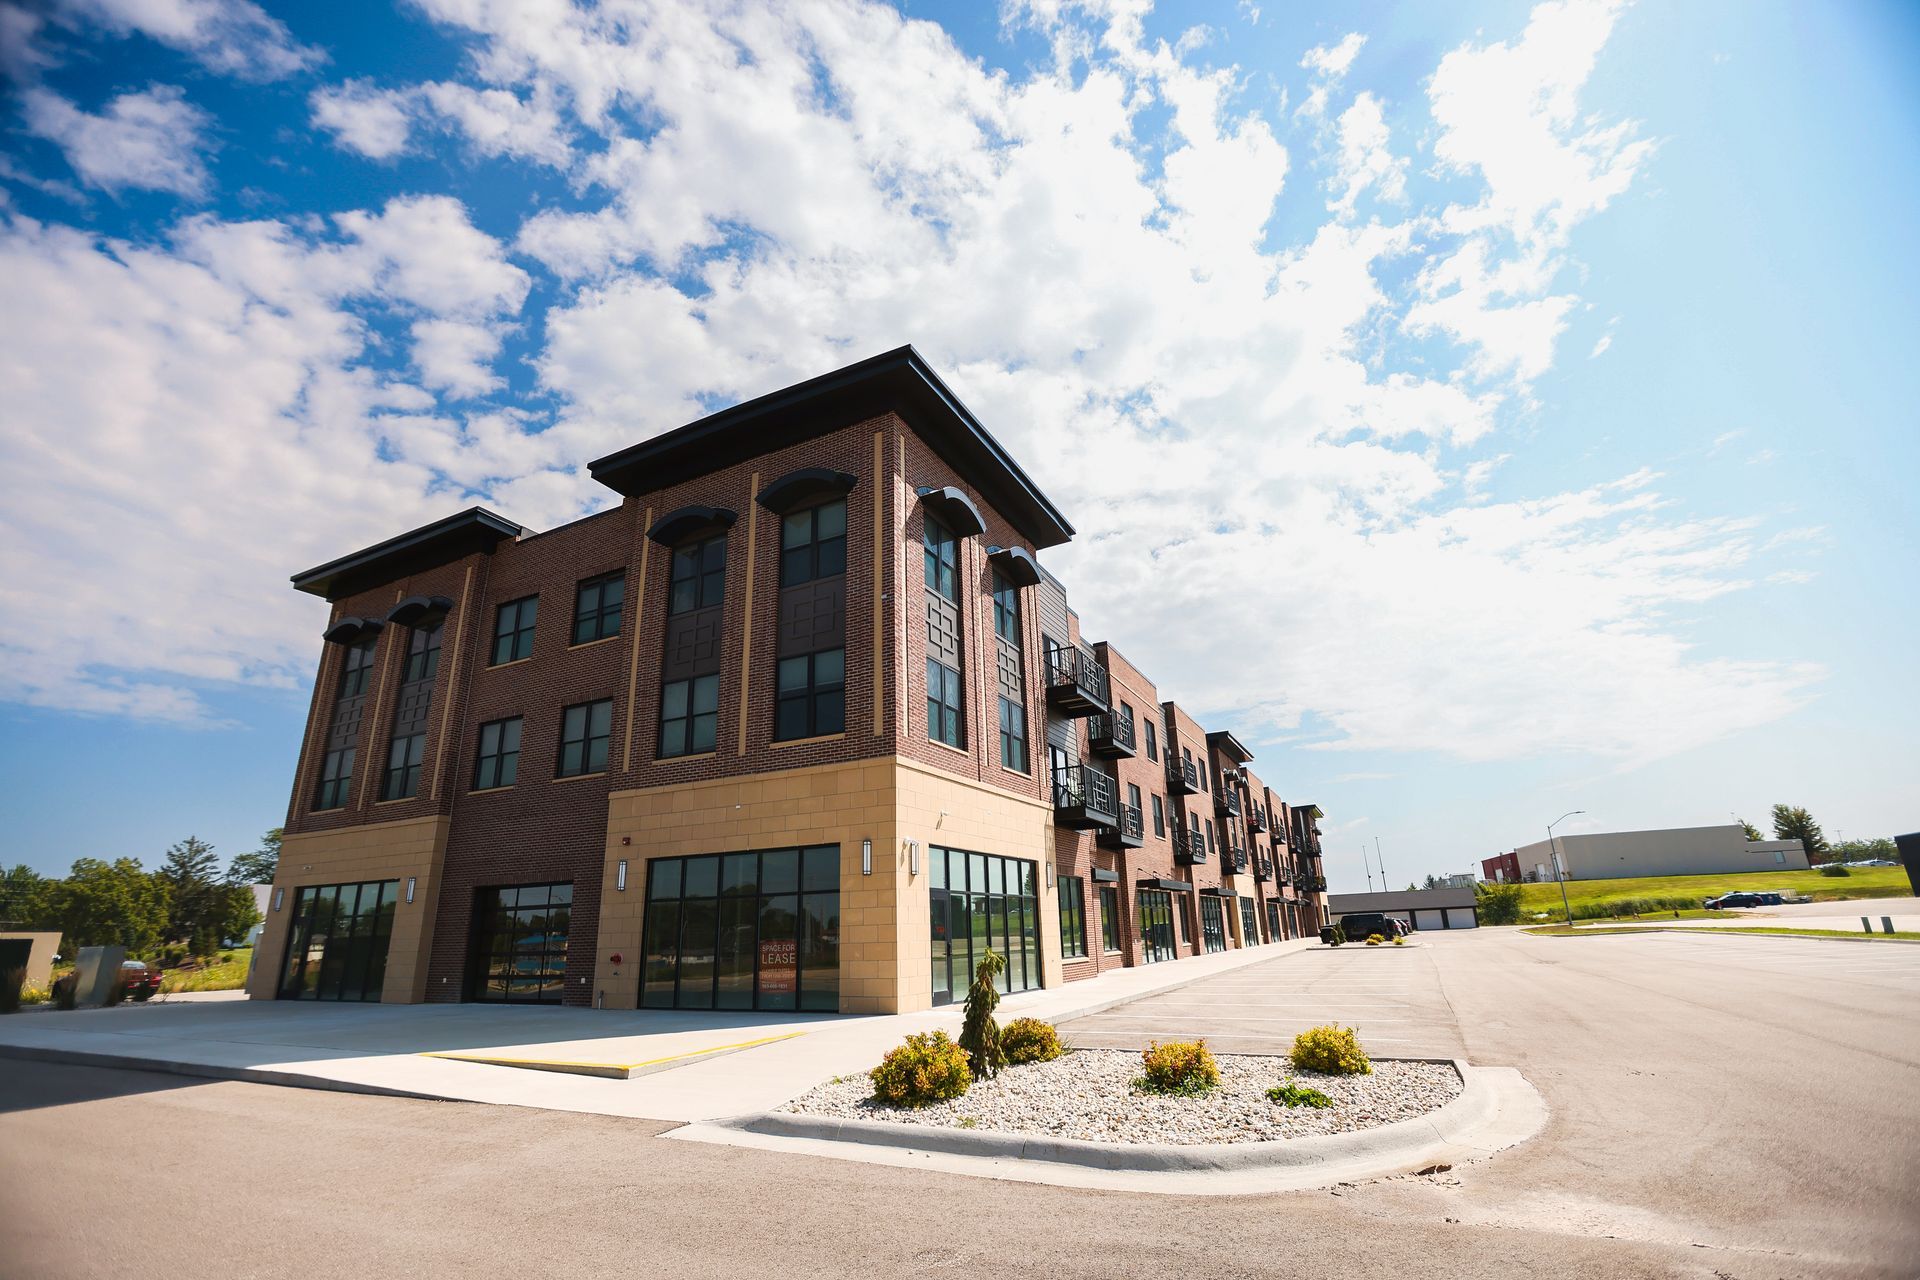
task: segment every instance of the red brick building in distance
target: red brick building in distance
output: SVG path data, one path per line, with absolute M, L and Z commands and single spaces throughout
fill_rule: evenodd
M 477 507 L 296 575 L 293 584 L 332 605 L 251 995 L 262 999 L 555 1002 L 578 1006 L 896 1012 L 957 1000 L 988 947 L 1007 957 L 1006 990 L 1052 986 L 1103 971 L 1314 934 L 1326 914 L 1316 807 L 1286 802 L 1253 772 L 1251 754 L 1230 731 L 1206 728 L 1106 641 L 1084 638 L 1063 586 L 1037 559 L 1074 532 L 1062 515 L 911 347 L 898 350 L 725 410 L 590 464 L 619 504 L 543 534 Z

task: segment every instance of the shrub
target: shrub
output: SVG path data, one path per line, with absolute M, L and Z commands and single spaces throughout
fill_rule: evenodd
M 1386 939 L 1381 935 L 1376 933 L 1369 936 L 1366 940 L 1366 946 L 1380 946 Z
M 1406 939 L 1402 936 L 1396 936 L 1392 941 L 1392 945 L 1399 946 L 1404 945 Z
M 1217 1063 L 1204 1040 L 1190 1042 L 1153 1043 L 1142 1054 L 1144 1074 L 1134 1085 L 1148 1092 L 1193 1096 L 1209 1092 L 1221 1082 Z
M 888 1052 L 881 1064 L 870 1073 L 875 1096 L 889 1105 L 918 1108 L 964 1095 L 972 1081 L 967 1055 L 943 1030 L 909 1035 L 904 1044 Z
M 78 987 L 77 972 L 68 971 L 53 980 L 51 987 L 51 996 L 57 1010 L 73 1010 L 77 1007 Z
M 1833 877 L 1845 877 L 1850 876 L 1850 869 L 1842 863 L 1834 862 L 1820 865 L 1817 869 L 1822 876 Z
M 1479 918 L 1482 923 L 1488 925 L 1510 925 L 1519 923 L 1523 893 L 1522 887 L 1516 883 L 1482 883 L 1475 886 Z
M 1290 1107 L 1305 1106 L 1317 1109 L 1327 1109 L 1333 1105 L 1332 1099 L 1321 1091 L 1299 1085 L 1291 1080 L 1266 1090 L 1268 1100 Z
M 1312 1028 L 1297 1035 L 1291 1049 L 1290 1060 L 1296 1069 L 1316 1071 L 1325 1074 L 1371 1074 L 1371 1062 L 1357 1039 L 1357 1030 L 1334 1024 Z
M 21 1005 L 36 1005 L 45 1003 L 51 998 L 48 990 L 34 986 L 26 983 L 21 990 L 20 1001 Z
M 964 1021 L 959 1046 L 965 1053 L 973 1079 L 990 1079 L 1005 1063 L 1000 1031 L 992 1015 L 1000 999 L 994 982 L 1005 966 L 1005 959 L 989 947 L 977 967 L 975 979 L 966 997 L 964 1008 Z
M 1034 1018 L 1021 1018 L 1014 1021 L 1001 1031 L 1000 1041 L 1007 1063 L 1015 1065 L 1051 1061 L 1061 1056 L 1064 1051 L 1056 1029 L 1050 1024 Z
M 25 983 L 25 967 L 16 965 L 0 973 L 0 1014 L 15 1013 L 22 1003 L 22 994 Z
M 1331 926 L 1329 941 L 1329 945 L 1336 947 L 1343 945 L 1346 940 L 1342 927 L 1338 925 Z

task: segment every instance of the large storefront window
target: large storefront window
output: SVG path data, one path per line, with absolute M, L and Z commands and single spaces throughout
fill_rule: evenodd
M 1244 897 L 1239 900 L 1243 946 L 1255 946 L 1261 943 L 1256 907 L 1253 899 Z
M 278 997 L 296 999 L 376 1002 L 380 1000 L 397 891 L 397 881 L 302 887 L 295 892 L 288 950 Z
M 571 882 L 483 889 L 478 894 L 468 998 L 483 1002 L 560 1003 L 565 993 L 565 971 L 572 902 Z
M 1270 940 L 1281 940 L 1285 935 L 1281 921 L 1281 905 L 1276 901 L 1269 900 L 1266 904 L 1266 908 Z
M 963 1000 L 978 965 L 989 946 L 1008 960 L 997 984 L 1002 993 L 1040 988 L 1042 981 L 1038 936 L 1037 866 L 1035 862 L 933 847 L 930 852 L 932 998 L 935 1005 Z
M 1208 953 L 1225 951 L 1226 945 L 1224 914 L 1221 899 L 1212 895 L 1200 898 L 1204 949 Z
M 652 860 L 649 867 L 641 1004 L 645 1008 L 838 1011 L 840 994 L 839 847 L 828 845 L 744 853 Z
M 1148 963 L 1172 960 L 1176 954 L 1173 911 L 1170 892 L 1143 889 L 1138 891 L 1136 913 L 1141 935 L 1143 958 Z

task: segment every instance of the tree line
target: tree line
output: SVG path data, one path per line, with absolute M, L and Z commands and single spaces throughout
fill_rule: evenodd
M 1812 865 L 1821 865 L 1830 862 L 1850 862 L 1874 859 L 1898 860 L 1897 846 L 1890 837 L 1829 842 L 1820 825 L 1805 807 L 1776 804 L 1772 807 L 1771 818 L 1774 840 L 1798 840 Z M 1749 842 L 1765 838 L 1757 827 L 1744 820 L 1740 821 Z
M 191 835 L 169 848 L 159 869 L 147 872 L 138 858 L 79 858 L 65 877 L 44 877 L 23 864 L 0 872 L 0 922 L 10 929 L 61 932 L 63 952 L 94 945 L 120 945 L 134 956 L 152 956 L 171 946 L 199 957 L 214 955 L 227 940 L 241 938 L 261 919 L 250 886 L 271 881 L 277 865 L 281 830 L 268 831 L 260 848 L 237 856 L 222 874 L 214 846 Z

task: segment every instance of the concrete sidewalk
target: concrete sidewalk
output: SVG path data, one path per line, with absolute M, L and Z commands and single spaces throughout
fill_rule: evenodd
M 909 1033 L 938 1028 L 958 1034 L 960 1008 L 890 1016 L 595 1010 L 467 1004 L 403 1006 L 224 1000 L 167 1002 L 63 1013 L 41 1009 L 0 1019 L 0 1056 L 78 1062 L 319 1088 L 501 1104 L 679 1122 L 722 1118 L 771 1109 L 832 1076 L 867 1070 Z M 1030 1016 L 1057 1022 L 1318 947 L 1309 939 L 1114 971 L 1092 980 L 1003 998 L 998 1020 Z M 451 1059 L 446 1054 L 636 1067 L 635 1079 L 610 1079 Z M 1272 969 L 1276 988 L 1289 982 L 1291 965 Z

